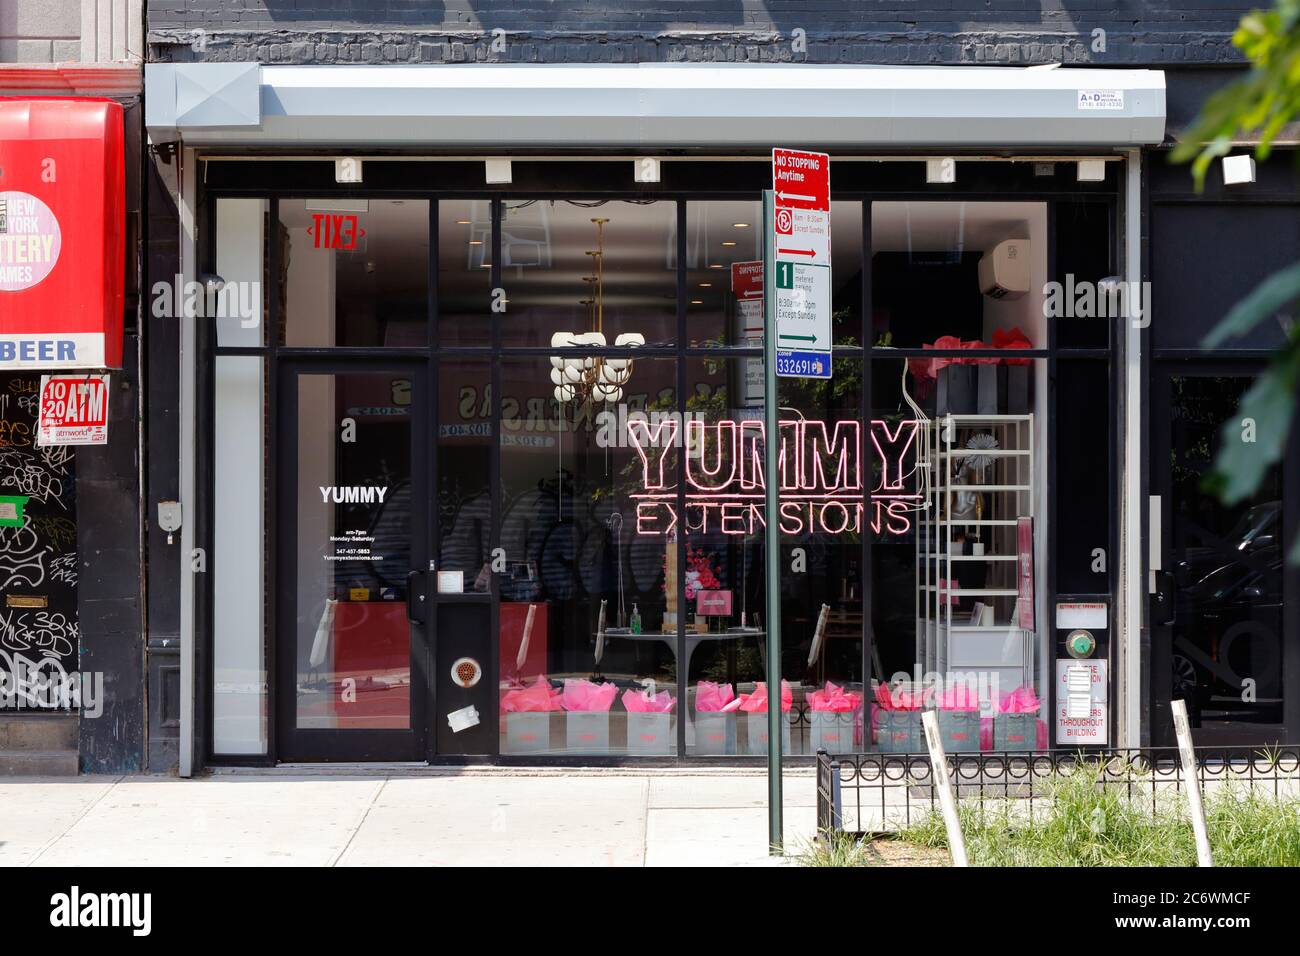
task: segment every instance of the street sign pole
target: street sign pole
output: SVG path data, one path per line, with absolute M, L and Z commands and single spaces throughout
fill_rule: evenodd
M 765 577 L 767 650 L 766 655 L 766 680 L 768 704 L 768 759 L 769 849 L 774 856 L 783 853 L 782 746 L 782 723 L 781 658 L 779 489 L 779 407 L 776 368 L 776 317 L 775 246 L 771 224 L 775 208 L 774 191 L 764 192 L 763 207 L 764 236 L 763 247 L 764 276 L 763 323 L 764 334 L 765 410 L 764 470 L 765 490 Z

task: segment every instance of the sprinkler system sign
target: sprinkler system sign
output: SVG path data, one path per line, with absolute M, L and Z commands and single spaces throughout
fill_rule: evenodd
M 831 378 L 831 296 L 829 158 L 827 154 L 778 148 L 773 150 L 772 166 L 774 199 L 772 221 L 767 224 L 772 234 L 776 345 L 776 375 L 784 377 Z

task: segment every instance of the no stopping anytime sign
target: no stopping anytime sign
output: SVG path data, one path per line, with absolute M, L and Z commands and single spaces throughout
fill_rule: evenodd
M 774 201 L 772 222 L 768 224 L 773 238 L 776 354 L 776 375 L 784 377 L 831 378 L 831 284 L 829 183 L 829 158 L 827 154 L 776 148 L 772 160 Z

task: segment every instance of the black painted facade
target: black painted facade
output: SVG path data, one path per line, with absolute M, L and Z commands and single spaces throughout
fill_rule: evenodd
M 1258 4 L 1250 2 L 1064 2 L 1051 11 L 1009 0 L 928 6 L 924 3 L 798 2 L 755 4 L 712 1 L 626 4 L 484 1 L 455 6 L 418 0 L 147 0 L 147 55 L 152 62 L 255 61 L 271 64 L 343 64 L 513 62 L 563 64 L 661 62 L 1028 65 L 1050 63 L 1096 67 L 1151 67 L 1167 71 L 1169 140 L 1191 121 L 1206 95 L 1238 73 L 1240 61 L 1229 40 L 1240 16 Z M 1293 153 L 1283 149 L 1259 169 L 1259 182 L 1250 190 L 1225 190 L 1214 169 L 1205 195 L 1193 194 L 1187 169 L 1167 167 L 1164 148 L 1145 151 L 1144 261 L 1154 285 L 1155 321 L 1149 342 L 1197 356 L 1202 328 L 1187 328 L 1177 341 L 1161 343 L 1186 282 L 1197 273 L 1193 250 L 1215 249 L 1219 235 L 1237 236 L 1227 263 L 1252 264 L 1300 254 L 1300 237 L 1287 231 L 1287 222 L 1300 223 L 1300 192 Z M 148 678 L 148 767 L 162 771 L 175 766 L 178 719 L 177 663 L 179 558 L 160 531 L 146 524 L 148 567 L 147 653 L 139 679 Z M 177 330 L 174 323 L 151 320 L 143 338 L 146 388 L 144 494 L 146 505 L 177 495 Z M 178 273 L 174 166 L 155 153 L 148 167 L 147 285 Z M 1224 267 L 1216 277 L 1215 292 L 1231 302 L 1250 289 L 1250 271 Z M 1240 358 L 1258 362 L 1273 340 L 1248 343 Z M 116 745 L 123 766 L 138 749 L 125 737 Z

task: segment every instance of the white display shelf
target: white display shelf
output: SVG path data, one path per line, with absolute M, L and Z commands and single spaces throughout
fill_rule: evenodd
M 925 464 L 929 471 L 930 494 L 925 517 L 917 519 L 917 658 L 928 670 L 974 672 L 1033 686 L 1036 666 L 1036 635 L 1015 625 L 1018 562 L 1016 529 L 1020 518 L 1033 518 L 1037 496 L 1033 431 L 1034 415 L 982 416 L 948 416 L 929 423 L 932 452 Z M 965 623 L 975 600 L 992 608 L 997 625 L 978 625 Z M 990 435 L 996 448 L 967 447 L 975 435 Z M 970 541 L 981 541 L 987 554 L 967 554 Z M 959 599 L 963 606 L 954 608 L 951 598 Z M 983 468 L 974 468 L 972 461 L 983 461 Z

